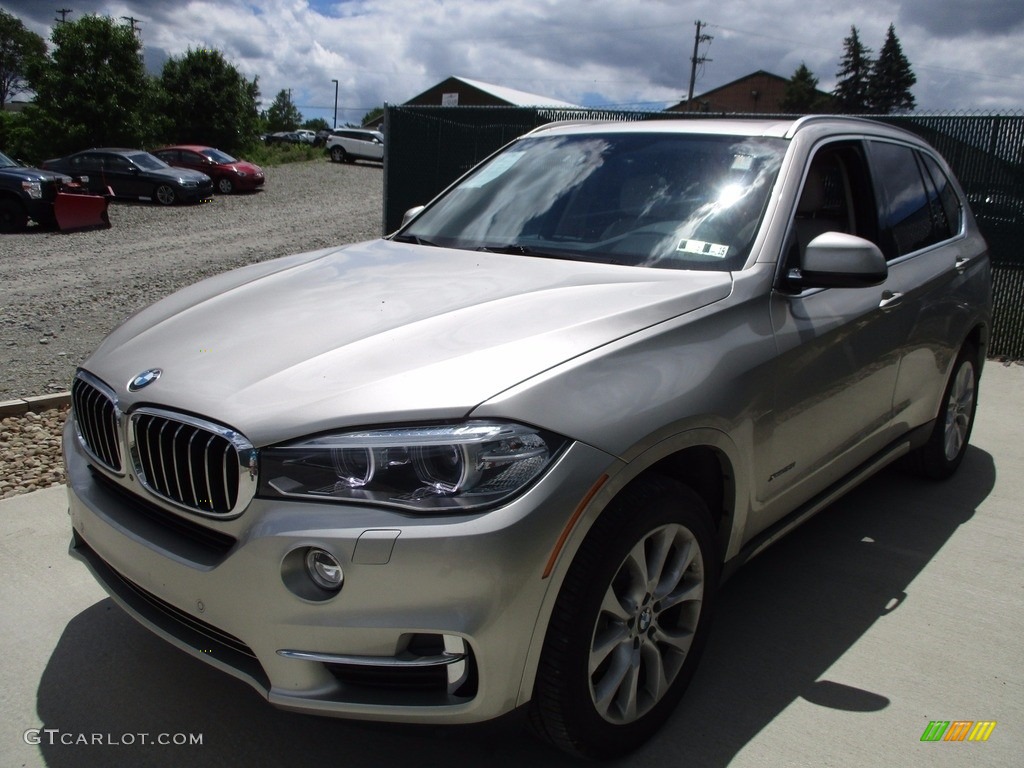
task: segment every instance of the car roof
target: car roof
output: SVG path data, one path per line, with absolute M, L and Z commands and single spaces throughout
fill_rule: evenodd
M 73 153 L 68 157 L 93 152 L 103 152 L 113 154 L 117 154 L 125 156 L 142 153 L 149 154 L 148 150 L 133 148 L 103 147 L 95 147 L 82 150 Z
M 793 138 L 798 134 L 806 132 L 824 133 L 887 135 L 921 142 L 920 138 L 909 131 L 874 120 L 836 115 L 812 115 L 787 118 L 674 118 L 640 121 L 589 120 L 553 122 L 536 128 L 527 135 L 556 133 L 560 135 L 597 132 L 618 133 L 675 133 L 730 136 Z
M 207 145 L 196 145 L 180 144 L 178 145 L 171 145 L 165 146 L 153 151 L 156 152 L 168 150 L 187 150 L 197 152 L 201 152 L 208 149 L 215 149 Z

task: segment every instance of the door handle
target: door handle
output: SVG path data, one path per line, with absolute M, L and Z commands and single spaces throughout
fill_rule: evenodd
M 880 309 L 885 310 L 893 309 L 902 303 L 904 295 L 902 292 L 898 292 L 884 291 L 879 306 Z
M 955 263 L 954 268 L 958 274 L 963 274 L 966 270 L 971 260 L 972 259 L 961 257 L 957 257 Z

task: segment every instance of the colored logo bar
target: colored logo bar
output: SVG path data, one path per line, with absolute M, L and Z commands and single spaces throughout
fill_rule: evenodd
M 919 740 L 925 742 L 950 741 L 961 742 L 966 741 L 979 742 L 988 740 L 992 733 L 997 723 L 996 721 L 930 721 Z

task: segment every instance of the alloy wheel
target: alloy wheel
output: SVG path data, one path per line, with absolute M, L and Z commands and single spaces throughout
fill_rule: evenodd
M 700 618 L 705 582 L 705 572 L 699 545 L 693 533 L 681 524 L 668 524 L 652 530 L 638 541 L 626 556 L 606 591 L 594 629 L 589 659 L 590 691 L 595 710 L 606 720 L 616 724 L 628 724 L 644 716 L 661 700 L 679 673 L 687 656 Z
M 974 410 L 975 390 L 975 377 L 974 366 L 966 360 L 957 372 L 952 385 L 946 407 L 944 446 L 946 459 L 951 461 L 957 457 L 967 439 Z

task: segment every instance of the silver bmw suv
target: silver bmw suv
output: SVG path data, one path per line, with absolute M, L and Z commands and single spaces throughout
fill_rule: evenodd
M 553 124 L 521 137 L 471 171 L 386 238 L 248 266 L 192 286 L 135 315 L 111 334 L 82 366 L 73 384 L 74 409 L 64 439 L 73 534 L 72 550 L 126 611 L 172 644 L 251 684 L 276 706 L 308 713 L 392 721 L 454 723 L 487 720 L 524 705 L 539 734 L 572 753 L 606 757 L 634 749 L 666 719 L 695 672 L 721 580 L 740 564 L 868 476 L 896 460 L 936 480 L 953 475 L 967 448 L 989 334 L 991 296 L 988 251 L 950 168 L 931 147 L 909 132 L 862 120 L 812 116 L 792 121 L 671 121 Z

